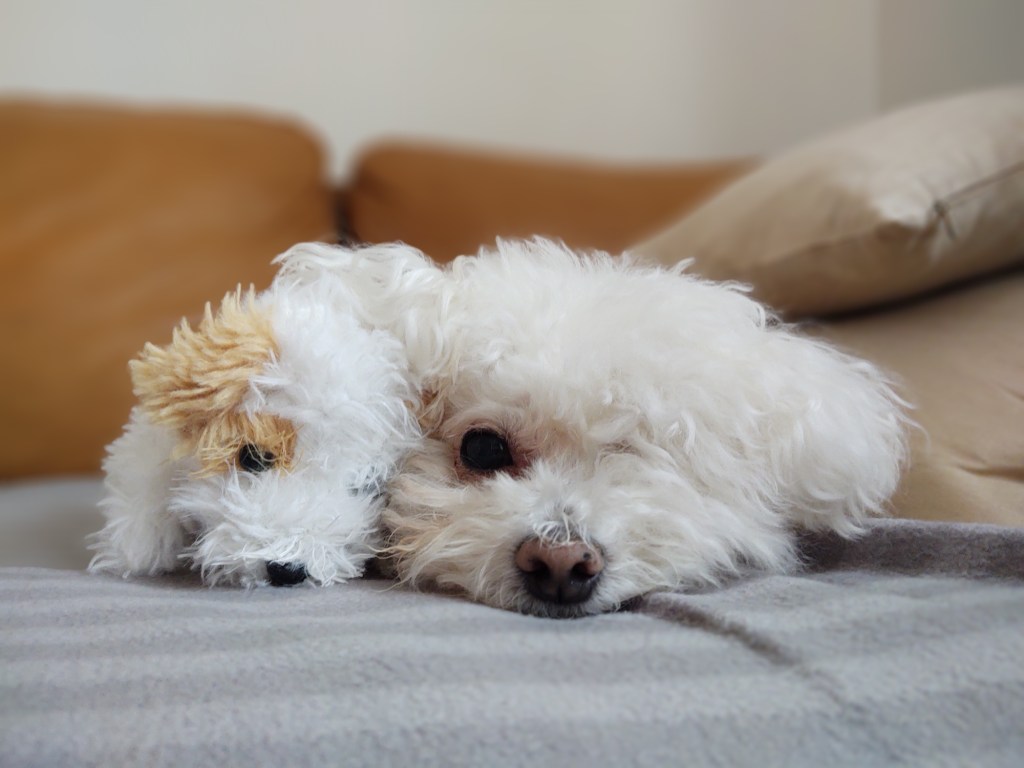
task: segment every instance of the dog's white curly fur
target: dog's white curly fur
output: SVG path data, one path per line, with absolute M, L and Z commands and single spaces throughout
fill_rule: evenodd
M 432 304 L 419 305 L 419 323 L 443 328 L 442 344 L 425 346 L 422 332 L 407 340 L 428 394 L 421 417 L 430 430 L 391 482 L 383 520 L 399 577 L 415 585 L 455 589 L 489 605 L 541 615 L 572 616 L 607 611 L 649 591 L 712 583 L 748 567 L 779 571 L 796 566 L 794 529 L 831 529 L 843 535 L 855 535 L 868 516 L 881 511 L 896 487 L 906 453 L 904 405 L 880 370 L 781 324 L 738 286 L 709 283 L 684 272 L 639 266 L 629 256 L 579 255 L 559 244 L 539 239 L 498 243 L 497 248 L 457 260 L 443 274 Z M 601 552 L 607 566 L 588 600 L 565 606 L 531 597 L 513 560 L 518 544 L 531 537 L 580 539 Z M 482 474 L 460 464 L 460 441 L 469 430 L 493 429 L 506 437 L 516 461 L 513 470 Z
M 122 436 L 110 446 L 105 464 L 106 495 L 101 504 L 108 523 L 92 540 L 96 553 L 89 569 L 126 575 L 168 572 L 187 561 L 201 570 L 205 580 L 253 586 L 268 583 L 267 562 L 302 564 L 310 584 L 326 585 L 359 575 L 378 542 L 378 523 L 383 487 L 405 452 L 419 439 L 419 428 L 409 407 L 417 397 L 410 384 L 404 345 L 384 327 L 401 304 L 406 270 L 416 271 L 428 264 L 418 252 L 403 248 L 354 249 L 303 243 L 278 258 L 283 267 L 271 287 L 256 297 L 251 309 L 269 314 L 276 352 L 248 382 L 248 393 L 239 408 L 249 415 L 273 415 L 295 429 L 295 457 L 289 468 L 250 474 L 232 463 L 213 473 L 201 472 L 195 455 L 174 456 L 179 437 L 173 428 L 153 423 L 137 405 Z

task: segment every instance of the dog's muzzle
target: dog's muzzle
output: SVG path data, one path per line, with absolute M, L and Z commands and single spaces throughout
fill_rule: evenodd
M 578 540 L 562 543 L 547 542 L 538 537 L 531 537 L 522 542 L 515 553 L 514 561 L 528 592 L 536 599 L 560 605 L 570 605 L 585 602 L 593 593 L 604 569 L 604 560 L 598 550 Z
M 304 564 L 300 563 L 288 563 L 273 561 L 267 563 L 266 567 L 268 579 L 271 585 L 276 587 L 289 586 L 293 586 L 306 580 L 307 574 Z

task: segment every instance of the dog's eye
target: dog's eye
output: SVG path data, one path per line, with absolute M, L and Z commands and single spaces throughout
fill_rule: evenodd
M 492 430 L 484 429 L 478 429 L 467 432 L 463 437 L 460 449 L 460 458 L 464 466 L 472 470 L 486 472 L 499 470 L 513 465 L 513 460 L 508 443 L 505 438 Z
M 238 452 L 237 461 L 240 468 L 244 471 L 256 474 L 272 468 L 276 460 L 276 456 L 271 452 L 262 450 L 259 446 L 249 443 L 242 445 Z

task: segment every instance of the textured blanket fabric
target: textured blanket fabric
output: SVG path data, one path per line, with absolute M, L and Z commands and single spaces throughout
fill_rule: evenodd
M 856 543 L 808 539 L 809 569 L 800 575 L 750 578 L 700 593 L 652 595 L 632 611 L 564 622 L 501 612 L 451 597 L 410 593 L 378 579 L 327 589 L 210 590 L 188 577 L 128 582 L 69 570 L 0 568 L 0 762 L 3 766 L 144 765 L 560 766 L 564 765 L 809 766 L 925 765 L 1020 766 L 1024 757 L 1024 530 L 905 522 L 881 522 Z

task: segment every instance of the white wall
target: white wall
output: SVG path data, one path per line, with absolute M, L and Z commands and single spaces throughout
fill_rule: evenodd
M 1024 82 L 1024 0 L 883 0 L 880 7 L 879 104 L 886 108 L 916 99 L 939 96 L 947 93 L 1009 82 Z
M 0 88 L 164 101 L 254 105 L 303 115 L 329 139 L 340 167 L 354 147 L 383 134 L 414 135 L 615 158 L 664 158 L 766 151 L 874 110 L 874 50 L 875 2 L 859 0 L 685 0 L 376 0 L 266 2 L 255 0 L 180 0 L 164 3 L 135 0 L 5 0 L 0 35 Z
M 382 135 L 418 136 L 534 150 L 621 159 L 663 159 L 771 151 L 876 111 L 930 85 L 906 76 L 892 36 L 880 35 L 881 24 L 892 22 L 905 31 L 912 13 L 893 10 L 902 0 L 333 0 L 175 0 L 3 0 L 0 10 L 0 89 L 19 92 L 97 96 L 146 101 L 254 106 L 299 115 L 318 130 L 334 152 L 334 169 L 343 169 L 355 148 Z M 960 18 L 963 8 L 1000 4 L 1000 0 L 918 0 L 917 5 L 934 3 Z M 1003 0 L 1001 13 L 1020 11 L 1024 0 Z M 998 13 L 985 24 L 1002 31 Z

